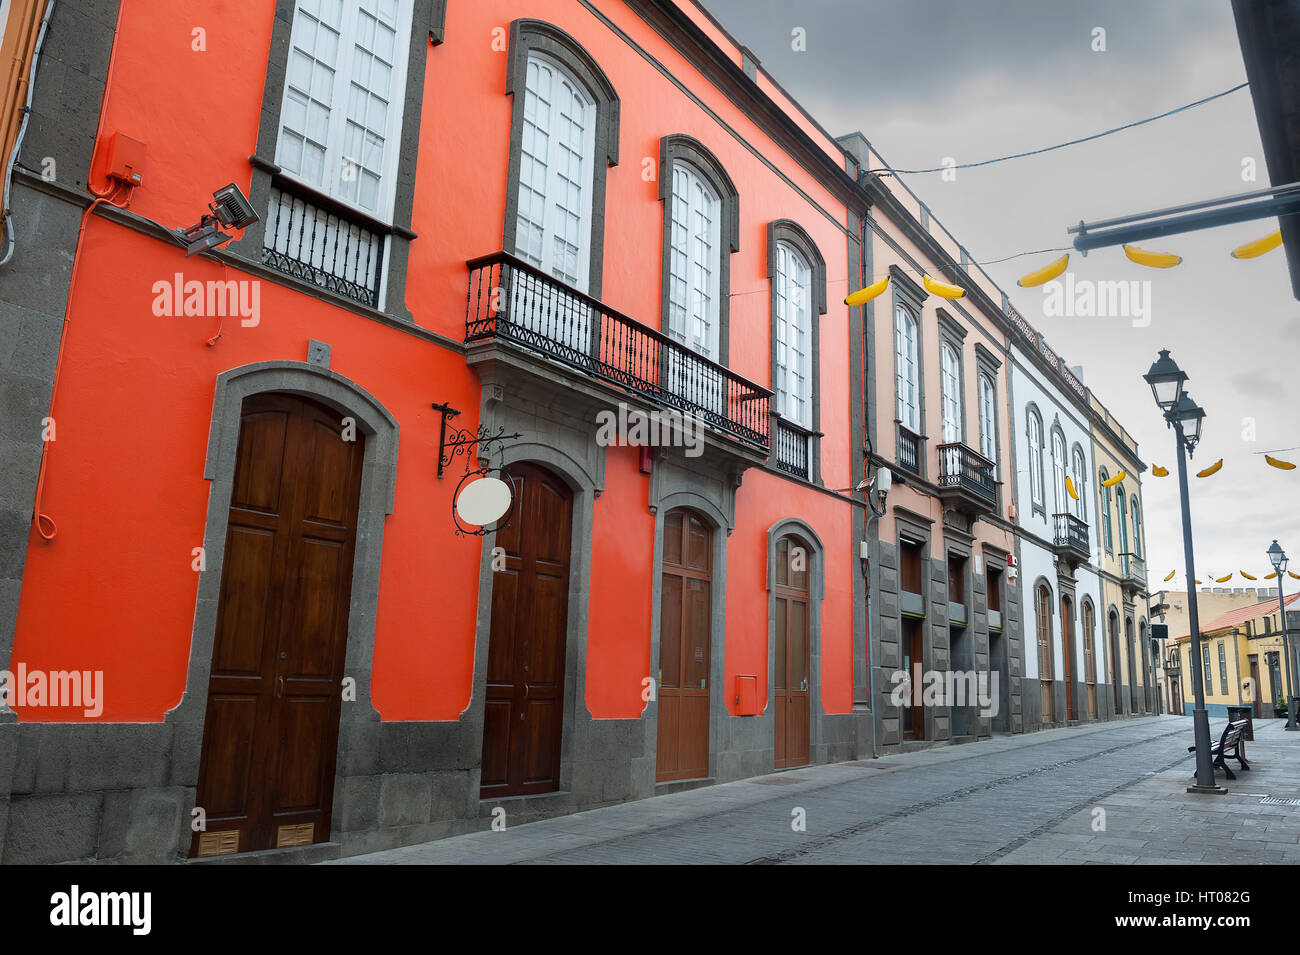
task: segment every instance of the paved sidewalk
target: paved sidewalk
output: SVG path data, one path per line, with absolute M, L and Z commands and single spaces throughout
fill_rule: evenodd
M 1281 721 L 1262 721 L 1246 751 L 1254 769 L 1226 783 L 1231 796 L 1194 796 L 1184 793 L 1193 769 L 1190 718 L 1169 716 L 1087 725 L 841 764 L 807 768 L 636 801 L 492 832 L 485 818 L 484 831 L 423 844 L 337 860 L 330 864 L 383 864 L 910 863 L 975 863 L 1300 862 L 1300 806 L 1261 805 L 1261 794 L 1300 799 L 1300 733 L 1283 733 Z M 1094 808 L 1105 810 L 1105 830 L 1093 831 Z M 807 820 L 804 831 L 791 826 L 800 814 Z M 1223 721 L 1210 722 L 1216 739 Z

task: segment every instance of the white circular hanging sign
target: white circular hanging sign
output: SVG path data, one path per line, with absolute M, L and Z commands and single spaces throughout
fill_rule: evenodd
M 502 517 L 511 507 L 511 488 L 506 482 L 494 477 L 482 477 L 467 484 L 458 495 L 455 506 L 458 515 L 466 524 L 482 526 L 492 523 Z

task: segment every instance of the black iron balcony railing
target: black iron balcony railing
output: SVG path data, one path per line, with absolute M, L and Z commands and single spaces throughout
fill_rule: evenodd
M 770 449 L 770 407 L 772 392 L 736 374 L 656 330 L 618 312 L 509 253 L 499 252 L 468 261 L 470 276 L 467 295 L 466 343 L 503 338 L 555 361 L 580 370 L 701 421 L 765 451 Z
M 996 505 L 997 495 L 997 486 L 994 474 L 995 467 L 993 463 L 962 443 L 949 443 L 936 446 L 939 457 L 939 478 L 938 483 L 940 487 L 958 487 L 972 492 L 992 505 Z
M 1145 560 L 1130 552 L 1121 553 L 1123 577 L 1127 580 L 1143 586 L 1146 584 Z
M 921 476 L 921 464 L 923 460 L 922 437 L 915 432 L 899 422 L 897 430 L 897 461 L 901 467 L 917 476 Z
M 277 178 L 271 188 L 261 259 L 269 267 L 371 307 L 378 307 L 385 239 L 380 224 L 307 188 Z
M 791 422 L 777 418 L 774 436 L 775 464 L 780 469 L 805 480 L 812 480 L 811 458 L 813 432 Z
M 1067 547 L 1086 555 L 1090 553 L 1088 525 L 1081 519 L 1073 514 L 1065 513 L 1058 513 L 1053 515 L 1054 521 L 1054 542 L 1057 547 Z

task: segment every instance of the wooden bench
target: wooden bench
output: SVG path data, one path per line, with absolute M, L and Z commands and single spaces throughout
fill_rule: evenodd
M 1235 775 L 1225 762 L 1225 756 L 1237 760 L 1244 772 L 1251 769 L 1244 757 L 1244 732 L 1249 722 L 1245 720 L 1240 720 L 1226 725 L 1220 740 L 1211 745 L 1212 767 L 1223 769 L 1228 779 L 1236 779 Z M 1194 744 L 1187 748 L 1188 752 L 1194 752 L 1196 748 Z

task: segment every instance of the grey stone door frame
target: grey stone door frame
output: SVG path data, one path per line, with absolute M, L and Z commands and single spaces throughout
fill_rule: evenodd
M 244 399 L 268 392 L 299 395 L 336 409 L 342 418 L 351 417 L 365 438 L 345 659 L 345 675 L 355 681 L 355 698 L 341 707 L 337 766 L 345 766 L 344 752 L 350 731 L 361 724 L 380 721 L 371 701 L 371 676 L 384 526 L 393 509 L 399 430 L 398 422 L 376 398 L 351 380 L 328 369 L 323 358 L 321 364 L 289 361 L 266 361 L 233 368 L 217 375 L 204 476 L 210 483 L 204 540 L 205 569 L 200 571 L 186 685 L 182 699 L 164 715 L 164 723 L 174 724 L 172 749 L 173 777 L 185 787 L 197 787 L 229 515 Z
M 825 714 L 822 697 L 820 648 L 821 630 L 821 611 L 825 585 L 825 546 L 811 526 L 796 517 L 776 521 L 768 530 L 766 540 L 768 608 L 768 649 L 767 700 L 762 716 L 767 732 L 775 746 L 774 686 L 776 659 L 775 650 L 776 548 L 779 541 L 788 536 L 796 536 L 810 548 L 808 568 L 809 600 L 808 633 L 810 721 L 809 766 L 825 762 L 825 754 L 820 752 Z

